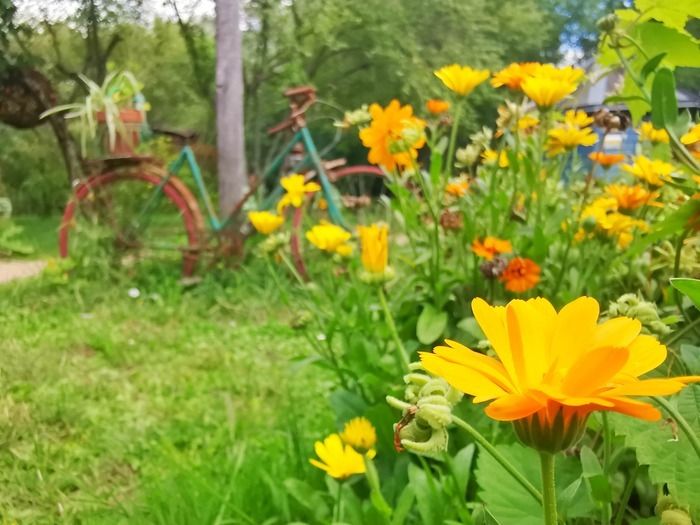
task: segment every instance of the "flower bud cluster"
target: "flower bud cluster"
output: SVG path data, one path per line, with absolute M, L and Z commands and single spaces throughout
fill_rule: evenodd
M 643 331 L 656 335 L 662 336 L 671 332 L 671 328 L 661 319 L 656 304 L 651 302 L 646 301 L 636 294 L 632 293 L 628 293 L 621 296 L 615 301 L 611 303 L 608 309 L 608 314 L 611 318 L 623 316 L 633 318 L 638 320 L 642 323 Z
M 406 384 L 405 402 L 388 395 L 387 400 L 390 406 L 402 410 L 403 414 L 402 420 L 394 426 L 395 434 L 395 444 L 398 449 L 405 449 L 417 454 L 434 457 L 447 450 L 448 440 L 447 428 L 452 422 L 452 409 L 463 397 L 462 393 L 452 388 L 445 380 L 432 376 L 425 371 L 420 363 L 411 363 L 409 373 L 403 377 Z

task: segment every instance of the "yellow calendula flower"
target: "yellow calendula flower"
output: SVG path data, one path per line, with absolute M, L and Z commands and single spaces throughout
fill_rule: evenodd
M 365 464 L 363 456 L 348 444 L 344 444 L 339 434 L 332 434 L 325 438 L 323 442 L 317 441 L 314 445 L 314 449 L 319 460 L 312 458 L 309 460 L 312 465 L 322 470 L 335 479 L 345 479 L 355 474 L 363 474 L 366 470 Z
M 615 198 L 619 209 L 629 210 L 633 210 L 641 207 L 647 205 L 658 207 L 664 206 L 654 200 L 659 196 L 659 192 L 653 192 L 641 185 L 608 184 L 605 188 L 605 193 Z
M 361 259 L 364 269 L 368 272 L 376 274 L 383 274 L 387 268 L 388 262 L 388 226 L 384 224 L 373 224 L 369 226 L 358 226 L 361 248 Z
M 336 253 L 342 256 L 347 256 L 352 254 L 352 246 L 347 242 L 351 239 L 351 234 L 341 227 L 327 222 L 323 222 L 314 226 L 310 230 L 306 232 L 306 239 L 317 248 L 328 253 Z
M 345 424 L 340 436 L 344 443 L 351 446 L 358 452 L 364 453 L 371 458 L 376 454 L 375 448 L 377 440 L 376 430 L 368 419 L 361 417 L 357 417 L 352 419 Z
M 577 127 L 582 128 L 589 126 L 594 122 L 594 118 L 589 116 L 585 111 L 577 110 L 567 110 L 564 115 L 564 124 L 569 126 L 573 126 Z
M 530 115 L 525 115 L 517 120 L 517 126 L 518 130 L 524 133 L 530 133 L 539 125 L 540 121 L 537 117 Z
M 258 232 L 264 235 L 268 235 L 279 229 L 284 222 L 284 218 L 268 211 L 252 211 L 248 213 L 248 219 L 256 230 Z
M 623 248 L 627 247 L 634 237 L 635 230 L 642 231 L 648 231 L 648 224 L 642 220 L 625 215 L 619 212 L 620 207 L 617 198 L 613 196 L 603 196 L 596 199 L 583 209 L 581 216 L 584 226 L 588 225 L 590 231 L 596 231 L 616 240 L 618 247 Z M 582 227 L 576 235 L 576 240 L 579 241 L 586 237 L 586 233 Z
M 314 182 L 306 182 L 304 174 L 292 174 L 281 179 L 280 184 L 286 191 L 278 203 L 277 208 L 278 213 L 281 213 L 286 207 L 291 206 L 298 208 L 302 206 L 305 197 L 307 193 L 312 193 L 320 191 L 320 185 Z
M 680 140 L 688 149 L 691 154 L 696 158 L 700 159 L 700 124 L 695 124 L 688 132 L 681 136 Z
M 445 86 L 460 96 L 468 96 L 474 89 L 474 88 L 486 80 L 489 76 L 490 72 L 487 70 L 477 70 L 470 67 L 456 64 L 445 66 L 434 72 L 435 76 L 439 78 Z
M 654 336 L 641 334 L 641 322 L 621 316 L 598 324 L 600 306 L 594 298 L 580 297 L 557 311 L 546 299 L 514 300 L 504 306 L 492 307 L 479 297 L 472 301 L 472 313 L 496 354 L 495 358 L 474 351 L 454 341 L 446 341 L 447 345 L 435 347 L 432 353 L 420 352 L 421 362 L 427 371 L 445 379 L 451 386 L 473 397 L 475 403 L 490 402 L 485 411 L 487 415 L 498 421 L 512 421 L 517 434 L 524 443 L 538 450 L 554 453 L 574 445 L 584 432 L 588 416 L 595 411 L 611 411 L 650 421 L 658 420 L 662 414 L 650 403 L 637 400 L 632 396 L 655 396 L 675 394 L 690 383 L 700 381 L 700 376 L 642 379 L 642 375 L 653 370 L 665 361 L 667 350 Z
M 507 154 L 505 150 L 501 150 L 500 153 L 492 149 L 486 149 L 481 155 L 484 165 L 494 165 L 497 163 L 499 168 L 509 168 L 509 162 Z
M 555 156 L 580 146 L 592 146 L 597 142 L 598 138 L 594 131 L 590 128 L 581 128 L 569 125 L 563 125 L 550 130 L 548 133 L 548 140 L 546 145 L 547 151 L 549 156 Z
M 414 116 L 412 106 L 408 105 L 402 106 L 398 100 L 392 100 L 387 107 L 383 108 L 377 104 L 372 104 L 369 109 L 372 120 L 369 126 L 361 130 L 359 136 L 364 146 L 369 148 L 368 159 L 370 163 L 381 166 L 390 171 L 397 167 L 404 168 L 411 166 L 418 155 L 418 150 L 425 145 L 424 121 Z
M 664 143 L 668 144 L 670 139 L 665 129 L 658 129 L 654 128 L 651 122 L 646 121 L 641 123 L 639 130 L 640 139 L 644 141 L 652 142 L 657 143 Z
M 674 165 L 660 160 L 652 160 L 642 154 L 634 158 L 634 163 L 630 165 L 627 164 L 622 166 L 623 170 L 648 183 L 655 186 L 661 186 L 667 181 L 674 170 Z
M 535 73 L 541 65 L 540 63 L 532 62 L 528 62 L 526 63 L 513 63 L 498 72 L 494 73 L 491 83 L 493 87 L 507 87 L 512 90 L 519 90 L 523 81 L 529 76 Z
M 524 79 L 521 84 L 522 91 L 539 107 L 543 109 L 549 108 L 574 92 L 583 76 L 583 70 L 569 66 L 562 68 L 558 68 L 550 64 L 542 64 L 532 74 Z

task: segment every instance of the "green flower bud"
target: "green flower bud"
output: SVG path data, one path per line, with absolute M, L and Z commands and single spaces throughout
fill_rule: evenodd
M 660 525 L 692 525 L 692 521 L 688 513 L 682 510 L 678 509 L 673 509 L 671 510 L 666 510 L 662 512 L 661 516 Z
M 587 216 L 582 223 L 582 227 L 584 231 L 588 233 L 592 233 L 595 230 L 597 222 L 595 218 L 591 216 Z
M 618 17 L 613 12 L 599 19 L 596 23 L 597 28 L 603 33 L 611 33 L 616 28 L 618 21 Z
M 439 458 L 441 454 L 447 450 L 449 439 L 448 433 L 445 428 L 437 429 L 432 429 L 428 438 L 424 440 L 414 440 L 402 437 L 402 433 L 408 430 L 408 426 L 400 431 L 401 441 L 401 445 L 407 450 L 417 454 L 435 458 Z M 413 431 L 410 431 L 406 434 L 409 434 Z M 416 427 L 418 426 L 416 422 Z

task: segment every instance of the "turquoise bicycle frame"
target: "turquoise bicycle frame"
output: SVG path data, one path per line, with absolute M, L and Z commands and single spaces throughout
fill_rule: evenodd
M 294 135 L 266 169 L 263 175 L 263 181 L 266 182 L 279 171 L 284 161 L 298 143 L 302 143 L 307 154 L 297 165 L 293 166 L 293 171 L 298 171 L 309 167 L 314 168 L 317 172 L 323 195 L 328 204 L 328 213 L 333 223 L 348 228 L 333 194 L 333 187 L 324 170 L 320 156 L 310 133 L 306 127 L 301 127 Z M 205 185 L 202 174 L 193 151 L 187 144 L 169 167 L 169 173 L 162 183 L 163 186 L 171 176 L 177 175 L 186 164 L 191 171 L 198 192 L 203 202 L 209 223 L 214 232 L 219 232 L 226 228 L 233 218 L 232 216 L 222 219 L 217 214 Z M 262 203 L 262 209 L 271 209 L 284 192 L 278 184 L 276 188 Z

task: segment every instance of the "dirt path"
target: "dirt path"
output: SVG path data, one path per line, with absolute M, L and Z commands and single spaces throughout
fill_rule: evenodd
M 46 265 L 46 261 L 6 261 L 0 260 L 0 284 L 8 282 L 17 279 L 30 277 L 40 274 Z

